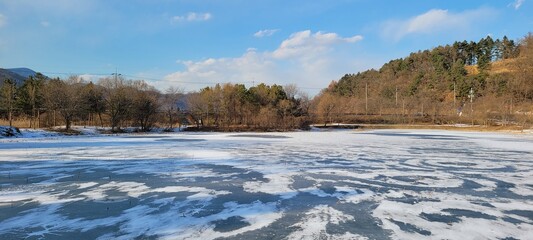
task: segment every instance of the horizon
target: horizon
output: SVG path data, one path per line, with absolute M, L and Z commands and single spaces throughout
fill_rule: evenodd
M 242 83 L 249 87 L 259 83 L 283 85 L 294 84 L 307 93 L 315 95 L 333 80 L 337 80 L 346 74 L 378 68 L 389 60 L 406 57 L 410 53 L 460 41 L 476 41 L 487 36 L 518 40 L 533 29 L 533 16 L 528 16 L 527 12 L 533 12 L 533 4 L 525 0 L 512 0 L 486 3 L 482 1 L 449 1 L 436 3 L 417 1 L 398 2 L 352 1 L 321 1 L 310 3 L 303 1 L 284 2 L 280 1 L 253 2 L 231 1 L 220 2 L 202 1 L 137 1 L 119 2 L 68 0 L 38 2 L 24 0 L 20 1 L 0 1 L 0 67 L 5 68 L 28 68 L 51 77 L 65 78 L 69 75 L 78 75 L 86 80 L 94 80 L 116 72 L 128 79 L 142 79 L 162 91 L 171 86 L 183 88 L 186 92 L 221 83 Z

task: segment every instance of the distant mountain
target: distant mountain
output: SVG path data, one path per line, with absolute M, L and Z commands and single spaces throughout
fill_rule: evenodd
M 23 83 L 26 78 L 20 75 L 9 70 L 0 68 L 0 86 L 2 86 L 5 79 L 10 79 L 15 81 L 18 86 L 19 86 Z
M 34 76 L 38 73 L 28 68 L 16 68 L 6 69 L 0 68 L 0 87 L 2 86 L 5 79 L 10 79 L 14 80 L 17 86 L 21 86 L 24 82 L 29 76 Z
M 11 69 L 7 69 L 7 70 L 19 75 L 25 78 L 28 78 L 30 76 L 34 76 L 38 73 L 28 68 L 9 68 Z

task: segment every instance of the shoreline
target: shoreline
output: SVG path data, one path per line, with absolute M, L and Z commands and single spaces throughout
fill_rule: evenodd
M 458 124 L 456 125 L 438 125 L 416 124 L 349 124 L 336 123 L 325 126 L 321 125 L 310 125 L 313 127 L 321 129 L 342 129 L 365 130 L 384 130 L 388 129 L 423 130 L 435 130 L 458 131 L 483 132 L 506 133 L 529 134 L 533 134 L 533 128 L 524 128 L 520 126 L 499 126 L 469 125 Z
M 358 131 L 381 130 L 433 130 L 450 131 L 471 132 L 502 133 L 524 135 L 533 135 L 533 128 L 524 128 L 520 126 L 506 126 L 460 125 L 440 125 L 418 124 L 350 124 L 334 123 L 326 126 L 322 124 L 311 124 L 309 129 L 271 130 L 262 130 L 246 128 L 240 129 L 235 128 L 230 131 L 222 129 L 211 128 L 201 129 L 189 129 L 183 128 L 179 131 L 167 131 L 159 130 L 148 132 L 143 132 L 127 131 L 120 133 L 105 133 L 91 126 L 76 126 L 68 133 L 57 129 L 53 130 L 46 128 L 40 128 L 36 129 L 30 128 L 17 128 L 30 135 L 36 134 L 46 136 L 79 136 L 102 135 L 143 134 L 185 133 L 273 133 L 279 133 L 302 132 L 317 130 L 351 130 Z M 11 138 L 25 138 L 24 133 L 21 133 L 14 136 L 0 136 L 0 138 L 8 139 Z M 93 131 L 85 131 L 82 129 L 93 129 Z M 37 136 L 28 136 L 31 138 Z M 72 132 L 80 132 L 77 134 Z

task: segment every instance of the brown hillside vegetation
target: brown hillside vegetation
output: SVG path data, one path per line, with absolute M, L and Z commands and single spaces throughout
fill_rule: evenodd
M 477 65 L 467 65 L 464 67 L 467 72 L 467 75 L 472 76 L 479 74 L 480 71 L 479 70 Z
M 516 59 L 506 59 L 498 61 L 492 63 L 490 71 L 490 74 L 495 74 L 508 73 L 514 71 L 516 71 L 515 67 L 516 65 Z
M 533 34 L 528 34 L 516 44 L 505 37 L 501 40 L 487 37 L 477 42 L 456 42 L 452 45 L 441 46 L 433 49 L 412 53 L 406 58 L 393 60 L 385 64 L 378 70 L 370 70 L 353 74 L 347 74 L 339 80 L 334 82 L 318 96 L 314 100 L 313 110 L 318 122 L 373 123 L 410 123 L 451 124 L 458 123 L 492 125 L 517 125 L 530 127 L 533 123 Z M 334 103 L 327 104 L 321 102 Z
M 491 63 L 490 69 L 488 69 L 488 73 L 492 75 L 496 74 L 509 73 L 513 71 L 516 71 L 516 59 L 512 58 L 514 59 L 504 59 L 496 61 Z M 466 64 L 465 69 L 470 76 L 479 74 L 480 73 L 479 69 L 477 65 L 467 65 Z

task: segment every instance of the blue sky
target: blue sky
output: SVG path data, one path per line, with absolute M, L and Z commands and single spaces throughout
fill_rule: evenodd
M 470 1 L 458 0 L 436 1 L 421 0 L 387 1 L 365 0 L 257 0 L 69 0 L 0 0 L 0 68 L 27 67 L 51 76 L 67 77 L 71 73 L 93 80 L 116 71 L 129 78 L 146 80 L 161 90 L 173 85 L 189 91 L 219 82 L 244 83 L 248 86 L 260 82 L 271 84 L 295 84 L 307 92 L 314 94 L 342 75 L 379 67 L 389 60 L 407 56 L 410 52 L 427 49 L 459 40 L 477 40 L 488 35 L 496 38 L 507 37 L 517 40 L 533 29 L 533 0 Z

